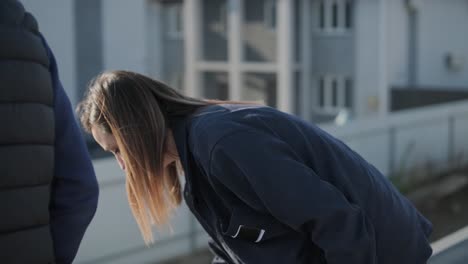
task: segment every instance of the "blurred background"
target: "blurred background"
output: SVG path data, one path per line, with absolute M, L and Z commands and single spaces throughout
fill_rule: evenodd
M 319 124 L 324 129 L 342 140 L 382 171 L 434 224 L 433 236 L 435 255 L 431 263 L 468 263 L 468 244 L 465 240 L 468 230 L 463 229 L 468 223 L 468 51 L 468 0 L 184 0 L 21 0 L 27 10 L 35 16 L 58 61 L 61 80 L 74 106 L 81 100 L 92 77 L 105 70 L 125 69 L 142 73 L 163 81 L 191 96 L 207 98 L 242 100 L 261 100 L 269 105 Z M 145 246 L 127 205 L 124 176 L 113 158 L 103 153 L 91 139 L 87 138 L 101 189 L 98 211 L 89 228 L 76 259 L 77 263 L 208 263 L 207 236 L 184 205 L 177 211 L 171 231 L 156 232 L 157 242 L 149 248 Z

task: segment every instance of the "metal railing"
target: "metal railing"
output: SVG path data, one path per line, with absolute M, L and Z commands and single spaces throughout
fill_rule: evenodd
M 468 140 L 465 139 L 468 134 L 468 101 L 460 101 L 460 102 L 397 112 L 384 117 L 353 121 L 343 126 L 328 125 L 320 126 L 326 131 L 343 141 L 386 175 L 390 175 L 401 169 L 402 161 L 409 167 L 425 166 L 429 161 L 437 167 L 443 167 L 455 161 L 459 162 L 468 152 Z
M 428 263 L 433 264 L 449 264 L 468 263 L 468 226 L 467 226 L 435 242 L 431 245 L 433 249 L 433 255 Z

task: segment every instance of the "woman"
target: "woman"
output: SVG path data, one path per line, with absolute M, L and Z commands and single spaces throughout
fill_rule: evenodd
M 112 152 L 127 175 L 127 189 L 130 205 L 146 241 L 152 241 L 151 224 L 161 225 L 168 222 L 170 213 L 181 201 L 182 189 L 178 176 L 183 170 L 186 182 L 183 194 L 190 209 L 213 240 L 212 249 L 227 263 L 411 263 L 425 263 L 432 253 L 428 240 L 432 226 L 392 185 L 379 171 L 342 143 L 317 127 L 298 118 L 265 106 L 219 101 L 206 101 L 187 97 L 159 82 L 135 73 L 118 71 L 101 74 L 94 80 L 86 97 L 79 108 L 82 124 L 105 150 Z

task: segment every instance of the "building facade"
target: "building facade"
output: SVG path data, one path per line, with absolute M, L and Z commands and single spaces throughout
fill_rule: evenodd
M 468 44 L 468 36 L 460 31 L 468 21 L 468 3 L 463 0 L 444 1 L 430 0 L 423 1 L 413 0 L 386 1 L 382 0 L 203 0 L 180 1 L 160 0 L 66 0 L 62 1 L 48 0 L 41 1 L 23 0 L 25 6 L 35 14 L 58 59 L 62 77 L 74 104 L 80 99 L 90 78 L 102 70 L 127 69 L 150 75 L 198 97 L 241 100 L 261 100 L 270 105 L 315 121 L 327 120 L 343 109 L 356 118 L 388 114 L 389 89 L 395 86 L 468 87 Z

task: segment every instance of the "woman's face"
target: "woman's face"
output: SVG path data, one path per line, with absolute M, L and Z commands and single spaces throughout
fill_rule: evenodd
M 91 130 L 93 136 L 97 143 L 106 151 L 113 153 L 113 154 L 117 160 L 121 169 L 125 171 L 125 169 L 126 169 L 124 160 L 123 160 L 115 138 L 112 134 L 108 133 L 107 133 L 98 127 L 97 126 L 93 126 Z
M 113 153 L 118 162 L 121 169 L 125 171 L 126 167 L 125 168 L 125 163 L 122 157 L 115 138 L 112 134 L 106 132 L 94 125 L 91 130 L 93 136 L 97 143 L 106 151 Z M 166 167 L 177 160 L 177 154 L 169 155 L 164 155 L 163 166 L 166 170 Z M 170 140 L 168 142 L 169 149 L 171 153 L 177 153 L 176 147 L 174 141 L 172 137 L 172 133 L 169 133 Z

